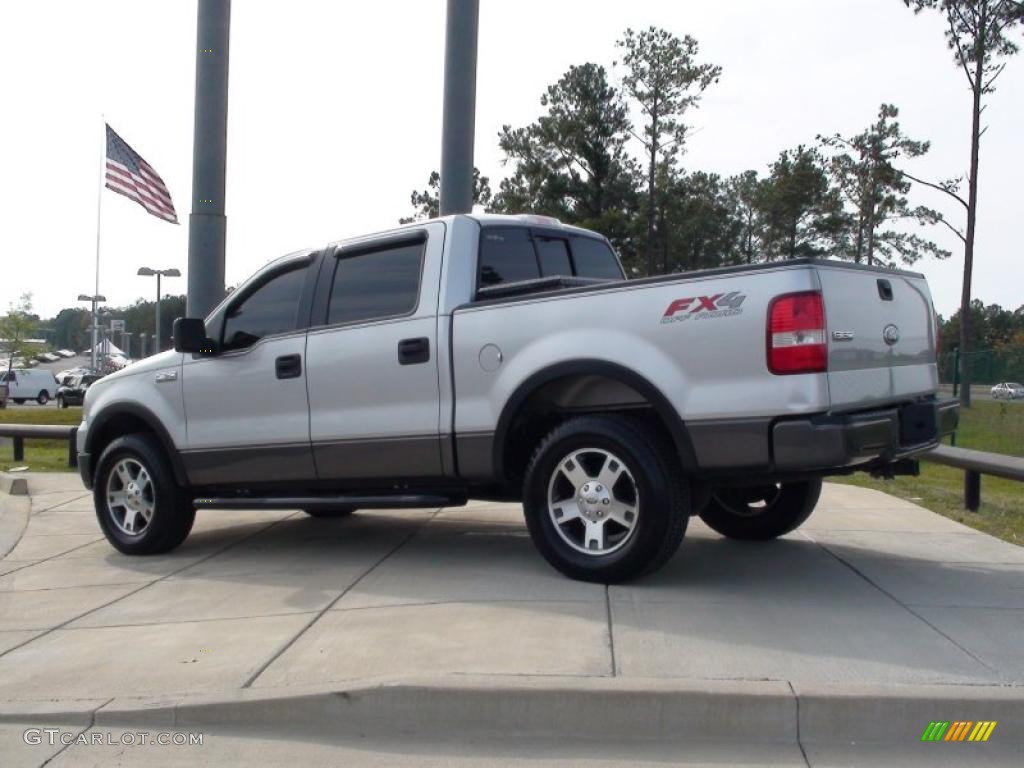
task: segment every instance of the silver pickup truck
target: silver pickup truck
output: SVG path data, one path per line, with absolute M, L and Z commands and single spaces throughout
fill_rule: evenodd
M 474 498 L 522 501 L 530 534 L 546 560 L 572 578 L 614 583 L 654 570 L 676 552 L 691 514 L 729 538 L 770 539 L 796 529 L 817 505 L 822 477 L 863 470 L 886 475 L 917 472 L 913 456 L 929 449 L 956 424 L 956 404 L 937 401 L 935 316 L 926 282 L 919 274 L 820 260 L 795 260 L 630 280 L 604 237 L 542 217 L 470 215 L 443 218 L 294 253 L 273 261 L 235 290 L 204 320 L 178 319 L 174 348 L 102 379 L 89 389 L 77 438 L 82 479 L 93 490 L 99 523 L 113 547 L 132 555 L 167 551 L 186 539 L 198 508 L 298 508 L 316 517 L 347 515 L 356 509 L 443 506 Z

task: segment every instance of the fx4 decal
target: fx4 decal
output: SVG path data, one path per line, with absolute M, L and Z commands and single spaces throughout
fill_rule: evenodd
M 665 310 L 661 319 L 662 324 L 685 321 L 691 318 L 700 319 L 711 319 L 742 314 L 741 307 L 747 296 L 738 290 L 725 294 L 720 293 L 709 296 L 690 297 L 678 299 L 671 302 Z

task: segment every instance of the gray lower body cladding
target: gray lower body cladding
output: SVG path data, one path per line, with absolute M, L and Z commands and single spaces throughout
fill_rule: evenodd
M 919 454 L 933 447 L 941 437 L 955 429 L 959 417 L 955 401 L 924 401 L 864 412 L 777 419 L 765 418 L 718 420 L 688 423 L 687 427 L 701 473 L 713 474 L 751 474 L 822 473 L 864 465 L 884 463 Z

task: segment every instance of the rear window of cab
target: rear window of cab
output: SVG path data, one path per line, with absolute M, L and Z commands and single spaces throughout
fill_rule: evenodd
M 485 228 L 481 235 L 478 286 L 484 287 L 554 276 L 574 276 L 588 278 L 623 279 L 624 275 L 611 247 L 602 239 L 566 233 L 550 232 L 535 232 L 523 227 Z

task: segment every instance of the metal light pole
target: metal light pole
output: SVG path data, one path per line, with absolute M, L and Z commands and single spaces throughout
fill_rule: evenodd
M 447 0 L 442 141 L 442 151 L 440 177 L 440 215 L 471 212 L 473 200 L 473 173 L 477 48 L 479 12 L 479 0 Z
M 173 277 L 177 277 L 181 275 L 180 271 L 175 268 L 160 270 L 156 270 L 146 267 L 142 267 L 137 270 L 137 275 L 142 276 L 151 276 L 155 275 L 157 279 L 157 293 L 155 319 L 154 352 L 157 353 L 161 351 L 161 276 Z
M 91 332 L 92 345 L 91 354 L 91 367 L 94 373 L 97 369 L 98 322 L 98 304 L 107 302 L 105 296 L 97 294 L 91 295 L 79 294 L 77 300 L 91 302 L 91 315 L 92 319 Z
M 193 160 L 192 207 L 189 222 L 187 316 L 203 318 L 224 297 L 226 219 L 224 214 L 225 206 L 226 133 L 228 99 L 228 77 L 230 14 L 230 0 L 198 0 Z
M 111 330 L 108 326 L 102 327 L 103 335 L 104 371 L 105 370 L 109 369 L 110 348 L 111 340 Z

